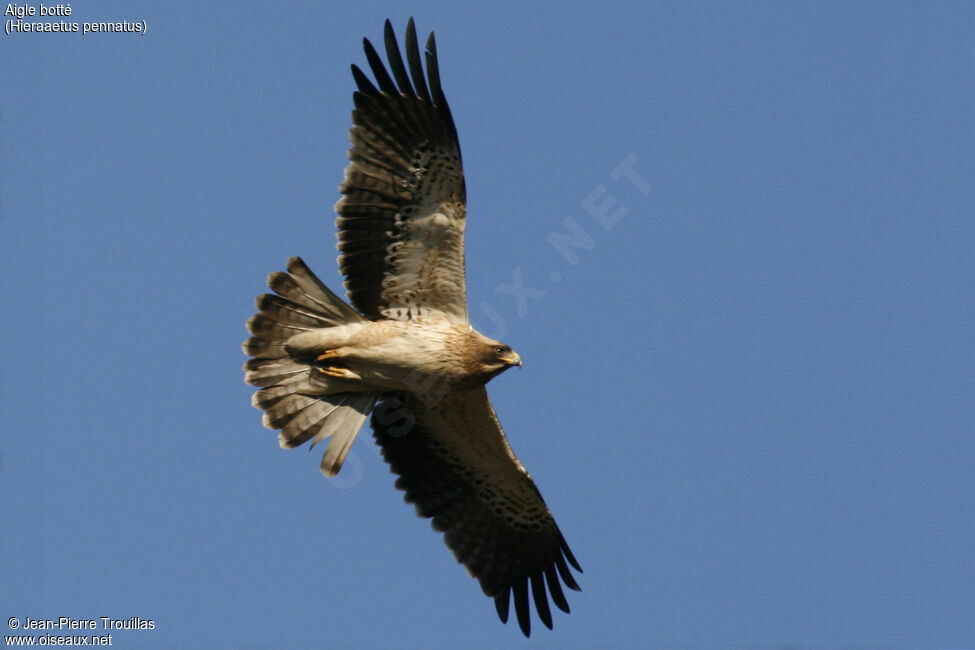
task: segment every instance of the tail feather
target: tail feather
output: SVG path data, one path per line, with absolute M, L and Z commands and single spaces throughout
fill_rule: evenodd
M 329 289 L 314 274 L 299 257 L 291 257 L 288 262 L 288 273 L 278 272 L 271 274 L 268 279 L 268 286 L 281 296 L 316 312 L 318 316 L 328 319 L 333 325 L 364 320 L 362 316 Z
M 308 392 L 302 390 L 306 382 L 307 369 L 303 369 L 296 374 L 283 380 L 279 383 L 260 389 L 253 394 L 251 402 L 254 407 L 266 410 L 270 409 L 283 399 L 288 396 L 297 392 L 301 393 Z
M 290 337 L 308 330 L 307 326 L 286 322 L 282 322 L 271 318 L 261 313 L 253 315 L 247 323 L 248 330 L 256 337 L 267 340 L 280 340 L 287 341 Z
M 265 339 L 253 336 L 245 341 L 242 348 L 245 353 L 253 357 L 261 359 L 273 359 L 285 357 L 287 353 L 284 347 L 284 342 Z
M 277 293 L 258 296 L 256 303 L 258 312 L 246 322 L 252 336 L 243 344 L 243 351 L 252 357 L 244 365 L 246 382 L 260 388 L 252 397 L 252 405 L 265 411 L 261 419 L 265 427 L 279 430 L 279 444 L 285 448 L 294 448 L 312 439 L 312 446 L 331 435 L 320 469 L 329 477 L 338 473 L 359 431 L 378 396 L 370 393 L 352 392 L 356 387 L 348 382 L 324 374 L 289 354 L 287 346 L 289 339 L 311 330 L 327 328 L 365 320 L 362 316 L 328 289 L 299 258 L 290 258 L 287 272 L 271 273 L 267 285 Z
M 280 445 L 284 448 L 294 448 L 313 438 L 311 449 L 323 439 L 331 434 L 331 430 L 338 421 L 335 417 L 335 412 L 354 394 L 346 393 L 321 397 L 293 417 L 281 430 L 279 436 Z
M 259 312 L 271 319 L 284 323 L 291 323 L 299 326 L 316 327 L 327 327 L 335 323 L 313 310 L 299 305 L 282 296 L 271 294 L 263 294 L 257 298 L 256 305 Z
M 280 399 L 272 406 L 265 411 L 262 417 L 262 422 L 265 427 L 271 429 L 282 429 L 287 425 L 301 412 L 316 402 L 317 398 L 315 397 L 292 393 Z
M 345 394 L 318 399 L 313 407 L 306 408 L 283 427 L 279 434 L 279 443 L 282 448 L 291 449 L 299 446 L 313 439 L 311 449 L 317 444 L 319 435 L 328 423 L 329 418 L 336 408 L 336 401 L 341 401 Z
M 362 426 L 377 400 L 379 395 L 365 394 L 348 394 L 349 399 L 335 410 L 332 415 L 337 420 L 334 428 L 334 432 L 322 460 L 320 468 L 323 474 L 330 477 L 335 476 L 341 468 L 355 439 L 357 433 Z
M 308 367 L 294 362 L 289 359 L 269 359 L 251 358 L 244 365 L 246 383 L 260 387 L 267 387 L 282 383 L 298 374 L 307 374 Z

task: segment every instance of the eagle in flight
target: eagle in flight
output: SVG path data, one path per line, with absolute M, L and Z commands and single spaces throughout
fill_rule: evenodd
M 433 32 L 426 41 L 425 73 L 412 18 L 406 28 L 404 60 L 389 20 L 385 24 L 386 65 L 367 38 L 363 44 L 375 84 L 355 64 L 350 158 L 336 207 L 340 266 L 351 306 L 329 290 L 299 258 L 290 258 L 286 272 L 271 273 L 267 284 L 274 293 L 257 297 L 257 313 L 246 322 L 252 336 L 244 343 L 246 382 L 260 388 L 253 396 L 252 405 L 264 410 L 263 425 L 279 431 L 280 446 L 289 448 L 329 438 L 320 469 L 327 476 L 336 476 L 369 413 L 377 442 L 407 500 L 445 536 L 446 545 L 493 600 L 502 622 L 507 622 L 511 595 L 522 632 L 530 635 L 529 586 L 538 618 L 549 628 L 553 627 L 548 597 L 564 612 L 570 611 L 561 585 L 580 590 L 568 566 L 582 571 L 528 472 L 510 448 L 484 387 L 489 380 L 522 361 L 509 346 L 480 334 L 470 325 L 466 300 L 464 250 L 467 196 L 456 129 L 442 88 Z

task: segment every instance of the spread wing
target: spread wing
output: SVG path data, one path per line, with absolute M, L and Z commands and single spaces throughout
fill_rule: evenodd
M 570 612 L 559 580 L 572 590 L 580 590 L 566 563 L 582 572 L 532 479 L 509 446 L 484 388 L 453 392 L 436 402 L 433 395 L 392 394 L 376 407 L 372 419 L 375 435 L 393 472 L 399 475 L 396 485 L 422 517 L 431 517 L 434 528 L 445 533 L 445 541 L 456 557 L 479 582 L 485 594 L 494 599 L 501 621 L 507 622 L 510 598 L 513 592 L 516 615 L 524 635 L 530 635 L 529 583 L 538 618 L 550 629 L 553 625 L 546 592 L 558 608 Z
M 364 38 L 364 48 L 377 85 L 373 84 L 356 65 L 351 68 L 358 87 L 352 119 L 350 159 L 340 190 L 344 197 L 336 204 L 339 259 L 350 301 L 368 318 L 416 319 L 432 311 L 454 322 L 467 323 L 463 236 L 465 224 L 466 196 L 460 150 L 453 120 L 441 87 L 434 36 L 431 32 L 426 47 L 426 77 L 422 65 L 412 18 L 406 30 L 406 65 L 401 55 L 390 21 L 385 24 L 385 46 L 392 77 L 371 43 Z

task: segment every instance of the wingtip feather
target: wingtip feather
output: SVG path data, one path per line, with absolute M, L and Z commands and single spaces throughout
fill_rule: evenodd
M 541 570 L 530 576 L 532 595 L 536 610 L 542 623 L 549 629 L 553 629 L 553 621 L 546 594 L 544 579 Z
M 515 610 L 520 628 L 525 637 L 530 637 L 531 630 L 530 609 L 528 599 L 528 585 L 527 580 L 520 580 L 511 588 L 514 594 Z
M 510 596 L 510 589 L 506 588 L 500 594 L 495 597 L 495 604 L 498 615 L 502 623 L 507 623 L 509 614 Z

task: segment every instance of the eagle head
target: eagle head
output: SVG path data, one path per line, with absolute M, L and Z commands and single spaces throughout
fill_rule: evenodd
M 483 378 L 485 382 L 513 366 L 522 366 L 521 357 L 509 346 L 501 342 L 484 337 L 476 346 L 476 369 L 475 374 Z

